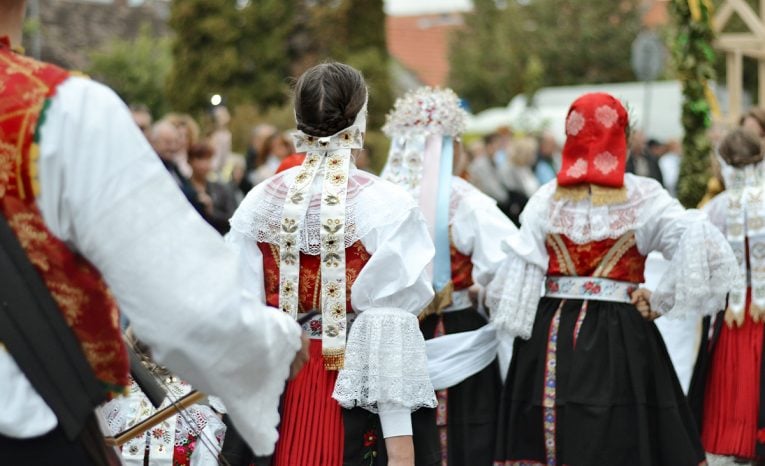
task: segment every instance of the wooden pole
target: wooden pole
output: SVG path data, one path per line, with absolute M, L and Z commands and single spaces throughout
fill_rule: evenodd
M 114 437 L 105 437 L 106 444 L 112 446 L 120 446 L 135 437 L 142 434 L 163 421 L 194 404 L 198 403 L 204 399 L 207 395 L 198 391 L 193 391 L 176 402 L 158 411 L 153 415 Z
M 727 82 L 729 101 L 729 118 L 731 122 L 736 122 L 740 117 L 742 110 L 741 105 L 743 88 L 743 57 L 740 51 L 734 51 L 726 53 L 726 66 Z

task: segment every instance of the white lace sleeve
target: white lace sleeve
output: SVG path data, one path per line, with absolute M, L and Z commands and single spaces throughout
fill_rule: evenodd
M 508 236 L 503 243 L 507 256 L 487 289 L 486 304 L 490 311 L 492 320 L 501 332 L 526 339 L 530 338 L 549 258 L 544 244 L 545 238 L 548 207 L 554 188 L 554 183 L 549 183 L 541 188 L 530 200 L 521 216 L 521 228 L 518 233 Z
M 710 315 L 724 308 L 726 296 L 732 285 L 737 273 L 737 263 L 729 244 L 719 230 L 711 224 L 704 213 L 696 209 L 686 210 L 657 184 L 654 189 L 661 190 L 650 204 L 646 204 L 639 215 L 645 218 L 636 232 L 637 246 L 644 255 L 657 249 L 671 262 L 652 296 L 652 308 L 661 313 L 673 317 L 682 317 L 690 315 Z
M 495 201 L 462 179 L 455 177 L 453 181 L 453 190 L 452 199 L 456 204 L 451 219 L 452 239 L 459 252 L 470 256 L 473 266 L 473 278 L 476 283 L 482 286 L 486 286 L 502 263 L 505 256 L 502 246 L 502 240 L 510 236 L 518 233 L 518 229 L 498 208 Z
M 352 288 L 352 303 L 354 310 L 360 313 L 350 330 L 347 343 L 344 368 L 339 373 L 333 396 L 344 408 L 362 407 L 372 412 L 380 412 L 382 418 L 385 411 L 413 411 L 423 407 L 436 407 L 436 399 L 427 369 L 424 339 L 419 329 L 417 315 L 433 298 L 432 287 L 425 271 L 434 254 L 434 249 L 423 217 L 410 198 L 397 188 L 388 194 L 389 202 L 397 203 L 405 214 L 394 222 L 371 231 L 362 240 L 372 257 L 359 274 Z

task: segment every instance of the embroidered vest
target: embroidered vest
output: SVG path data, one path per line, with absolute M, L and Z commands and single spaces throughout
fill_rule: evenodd
M 319 309 L 321 300 L 320 259 L 319 255 L 300 254 L 300 263 L 298 312 L 302 313 Z M 263 255 L 264 282 L 266 303 L 270 306 L 279 308 L 279 264 L 280 258 L 278 245 L 261 242 L 257 244 Z M 353 312 L 351 305 L 351 288 L 362 269 L 371 257 L 359 240 L 358 241 L 346 249 L 346 308 L 348 313 Z
M 451 266 L 451 273 L 454 292 L 470 288 L 474 282 L 472 276 L 473 266 L 471 257 L 463 254 L 458 251 L 455 245 L 451 242 L 450 246 Z
M 610 260 L 616 263 L 606 264 L 609 271 L 603 278 L 634 283 L 644 283 L 645 256 L 641 255 L 636 246 L 634 234 L 630 233 L 618 239 L 609 239 L 582 244 L 577 244 L 564 235 L 547 235 L 546 248 L 550 257 L 547 275 L 552 276 L 592 276 L 607 254 L 614 249 Z
M 44 119 L 45 111 L 57 87 L 70 75 L 65 70 L 18 55 L 11 51 L 7 40 L 0 39 L 0 208 L 33 265 L 44 281 L 68 324 L 80 342 L 85 355 L 95 374 L 109 394 L 124 392 L 129 385 L 129 368 L 127 355 L 120 332 L 118 308 L 99 272 L 83 257 L 70 250 L 66 244 L 54 236 L 45 225 L 35 199 L 40 190 L 37 175 L 37 168 L 39 128 Z

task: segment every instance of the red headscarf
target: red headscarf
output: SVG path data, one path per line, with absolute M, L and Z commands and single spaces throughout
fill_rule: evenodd
M 306 155 L 304 154 L 293 154 L 284 158 L 275 173 L 280 173 L 290 168 L 296 167 L 301 165 L 305 159 Z
M 628 127 L 628 114 L 620 101 L 607 93 L 590 93 L 579 97 L 570 107 L 566 122 L 566 131 L 567 137 L 562 154 L 562 165 L 557 177 L 558 186 L 571 186 L 587 183 L 610 188 L 623 188 L 627 151 L 627 142 L 626 131 Z

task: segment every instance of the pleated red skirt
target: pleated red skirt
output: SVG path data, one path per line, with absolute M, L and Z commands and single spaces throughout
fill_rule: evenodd
M 761 384 L 761 374 L 764 327 L 762 323 L 754 323 L 747 310 L 744 323 L 741 327 L 723 325 L 712 356 L 707 385 L 702 422 L 702 440 L 705 450 L 709 453 L 753 459 L 755 455 Z
M 338 403 L 331 397 L 337 376 L 337 371 L 325 371 L 321 349 L 322 345 L 321 340 L 310 340 L 310 360 L 295 379 L 287 384 L 282 404 L 282 414 L 279 432 L 280 437 L 277 443 L 273 462 L 273 466 L 341 466 L 343 462 L 344 442 L 344 430 L 341 409 Z

